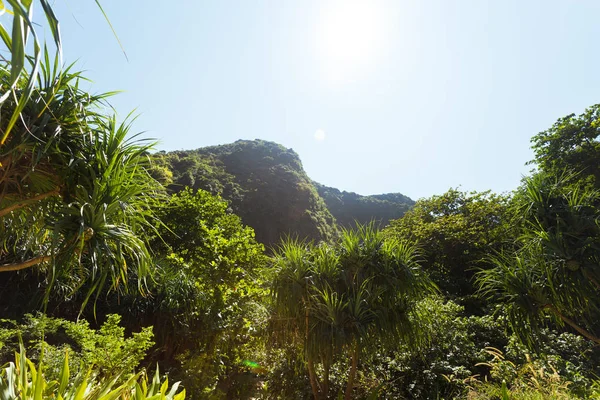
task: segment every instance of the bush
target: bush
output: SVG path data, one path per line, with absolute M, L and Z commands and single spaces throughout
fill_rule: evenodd
M 67 400 L 111 400 L 135 398 L 137 400 L 149 399 L 158 400 L 185 400 L 185 389 L 178 393 L 179 383 L 175 383 L 169 391 L 167 378 L 161 383 L 158 367 L 150 385 L 147 374 L 143 371 L 139 373 L 126 375 L 120 373 L 110 378 L 106 377 L 99 377 L 91 372 L 91 368 L 86 372 L 82 371 L 72 378 L 69 366 L 68 349 L 64 354 L 57 380 L 47 380 L 44 374 L 45 366 L 43 361 L 38 362 L 38 367 L 26 357 L 25 347 L 20 343 L 20 352 L 16 353 L 14 362 L 10 362 L 0 373 L 0 392 L 3 400 L 40 400 L 46 398 L 55 398 Z M 120 379 L 124 382 L 119 384 Z
M 63 362 L 65 352 L 69 352 L 69 369 L 79 374 L 91 368 L 93 373 L 101 377 L 110 377 L 119 374 L 131 374 L 146 355 L 146 351 L 154 344 L 152 340 L 153 335 L 151 327 L 143 328 L 141 332 L 133 333 L 130 338 L 125 338 L 124 328 L 119 325 L 121 317 L 117 315 L 108 315 L 106 320 L 98 330 L 91 329 L 87 321 L 73 322 L 57 318 L 51 318 L 41 314 L 35 316 L 28 314 L 21 323 L 15 321 L 5 320 L 0 320 L 0 362 L 7 362 L 19 348 L 19 343 L 21 339 L 30 350 L 34 360 L 38 362 L 43 362 L 47 376 L 51 379 L 58 379 Z

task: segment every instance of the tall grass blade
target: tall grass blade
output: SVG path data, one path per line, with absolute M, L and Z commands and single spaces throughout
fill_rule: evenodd
M 110 28 L 118 43 L 127 61 L 129 62 L 129 60 L 123 45 L 122 44 L 107 14 L 103 8 L 99 0 L 94 0 L 101 11 Z

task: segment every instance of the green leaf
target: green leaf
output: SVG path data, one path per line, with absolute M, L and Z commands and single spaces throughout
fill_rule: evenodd
M 99 0 L 94 0 L 101 11 L 110 28 L 118 43 L 127 61 L 129 62 L 128 57 L 122 44 L 114 28 L 102 6 Z
M 44 362 L 40 361 L 38 366 L 37 377 L 34 384 L 35 385 L 34 392 L 33 400 L 42 400 L 43 388 L 44 390 L 45 382 L 43 377 L 42 366 L 43 368 L 43 363 Z
M 62 394 L 65 393 L 65 392 L 67 388 L 70 375 L 69 368 L 69 361 L 68 350 L 65 350 L 65 355 L 59 378 L 60 384 L 58 391 L 58 393 Z

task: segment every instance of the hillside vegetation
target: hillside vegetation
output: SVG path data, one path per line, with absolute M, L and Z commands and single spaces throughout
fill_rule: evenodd
M 354 226 L 356 223 L 365 224 L 375 221 L 377 225 L 382 227 L 388 224 L 392 220 L 402 217 L 415 203 L 412 199 L 400 193 L 392 193 L 364 196 L 356 193 L 338 190 L 338 189 L 315 183 L 319 194 L 323 199 L 329 210 L 336 220 L 339 225 L 348 228 Z
M 317 241 L 328 240 L 336 235 L 338 224 L 345 227 L 352 226 L 356 221 L 366 223 L 373 220 L 384 226 L 389 220 L 401 217 L 414 202 L 402 194 L 391 194 L 371 196 L 363 196 L 353 193 L 344 192 L 315 183 L 307 176 L 297 153 L 278 144 L 258 139 L 254 140 L 239 140 L 234 143 L 197 149 L 156 154 L 156 158 L 162 167 L 157 169 L 155 175 L 159 179 L 163 179 L 171 191 L 177 192 L 187 187 L 206 190 L 227 200 L 233 212 L 240 216 L 244 223 L 254 228 L 257 240 L 271 248 L 281 239 L 290 235 Z

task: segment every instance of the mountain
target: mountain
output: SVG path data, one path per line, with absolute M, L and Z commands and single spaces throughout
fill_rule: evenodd
M 414 201 L 408 197 L 400 193 L 393 193 L 365 196 L 351 192 L 341 191 L 335 188 L 328 187 L 314 182 L 319 194 L 324 200 L 330 212 L 336 219 L 339 225 L 346 227 L 354 226 L 356 222 L 363 224 L 373 221 L 382 227 L 388 224 L 392 220 L 399 218 L 414 205 Z
M 304 171 L 297 153 L 278 144 L 261 140 L 241 140 L 225 145 L 207 147 L 188 151 L 177 151 L 163 154 L 164 160 L 171 171 L 173 183 L 168 188 L 176 191 L 188 186 L 197 189 L 203 189 L 221 196 L 229 201 L 233 212 L 240 216 L 244 223 L 254 228 L 257 240 L 268 246 L 276 245 L 282 237 L 289 235 L 317 240 L 328 240 L 336 233 L 335 221 L 313 184 Z
M 254 228 L 257 240 L 268 246 L 275 246 L 283 236 L 289 235 L 314 240 L 327 240 L 335 236 L 337 229 L 336 218 L 342 226 L 350 226 L 354 221 L 367 222 L 373 219 L 385 224 L 391 219 L 400 217 L 414 202 L 404 195 L 394 194 L 367 196 L 344 192 L 315 183 L 308 177 L 296 152 L 279 144 L 258 139 L 254 140 L 239 140 L 234 143 L 191 150 L 157 153 L 154 157 L 157 162 L 156 174 L 160 180 L 167 183 L 170 190 L 178 191 L 187 186 L 197 189 L 204 189 L 229 201 L 232 211 L 241 217 L 244 223 Z

